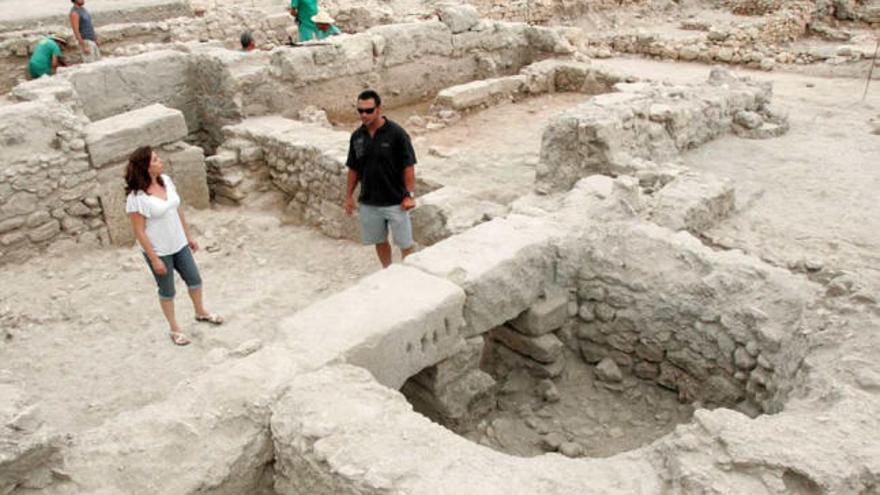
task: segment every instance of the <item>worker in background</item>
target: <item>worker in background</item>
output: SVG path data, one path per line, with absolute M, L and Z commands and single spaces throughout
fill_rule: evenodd
M 66 47 L 67 43 L 63 35 L 57 34 L 52 34 L 41 39 L 35 47 L 28 64 L 28 71 L 31 78 L 35 79 L 45 75 L 51 75 L 55 73 L 59 65 L 63 66 L 67 65 L 63 55 L 62 47 Z
M 84 7 L 85 0 L 72 0 L 73 6 L 70 11 L 69 17 L 74 36 L 78 43 L 83 63 L 93 62 L 101 59 L 101 54 L 97 37 L 91 15 Z

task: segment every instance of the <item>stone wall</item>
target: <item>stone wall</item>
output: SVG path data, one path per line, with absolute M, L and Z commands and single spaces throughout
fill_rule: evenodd
M 60 78 L 47 78 L 19 86 L 13 95 L 20 103 L 0 106 L 5 123 L 1 132 L 6 145 L 0 153 L 6 166 L 0 179 L 0 243 L 3 247 L 0 264 L 33 257 L 52 244 L 63 246 L 65 241 L 91 246 L 115 244 L 129 245 L 134 241 L 129 221 L 124 211 L 124 174 L 128 154 L 140 145 L 153 145 L 164 159 L 185 203 L 200 208 L 209 206 L 203 151 L 179 141 L 189 134 L 182 112 L 156 104 L 92 122 L 83 112 L 73 82 Z
M 69 106 L 55 101 L 43 100 L 0 106 L 0 138 L 2 142 L 3 171 L 0 175 L 0 264 L 21 261 L 38 253 L 51 243 L 67 240 L 91 246 L 106 244 L 110 241 L 102 217 L 102 208 L 95 192 L 97 172 L 90 162 L 84 139 L 84 128 L 87 120 L 73 112 Z
M 623 224 L 597 227 L 582 237 L 568 241 L 560 250 L 566 279 L 576 283 L 578 314 L 572 329 L 577 339 L 572 341 L 588 363 L 595 364 L 609 357 L 621 371 L 675 390 L 686 400 L 698 400 L 707 405 L 732 407 L 740 402 L 743 410 L 778 412 L 792 377 L 775 375 L 784 360 L 806 353 L 806 340 L 799 332 L 805 305 L 814 295 L 804 289 L 800 280 L 783 270 L 774 268 L 737 253 L 713 253 L 690 236 L 672 233 L 653 225 Z
M 650 56 L 665 59 L 711 63 L 741 64 L 751 68 L 770 70 L 778 63 L 793 63 L 801 59 L 801 53 L 787 51 L 779 46 L 802 38 L 806 33 L 809 25 L 817 16 L 816 5 L 811 2 L 785 2 L 785 6 L 759 18 L 749 19 L 730 25 L 719 25 L 683 23 L 682 28 L 694 31 L 692 35 L 684 37 L 638 32 L 617 32 L 609 34 L 600 33 L 588 35 L 582 49 L 588 55 L 599 57 L 610 57 L 612 51 Z
M 257 192 L 269 184 L 283 192 L 286 203 L 285 213 L 292 221 L 315 226 L 326 235 L 338 238 L 351 236 L 358 231 L 354 219 L 343 215 L 342 206 L 345 192 L 347 169 L 345 165 L 348 147 L 348 134 L 312 124 L 289 120 L 279 117 L 262 117 L 246 120 L 241 123 L 223 128 L 227 139 L 215 155 L 208 159 L 211 186 L 217 201 L 239 204 L 247 200 L 248 195 Z
M 735 116 L 742 111 L 769 112 L 770 86 L 736 78 L 726 71 L 719 69 L 710 74 L 709 85 L 674 86 L 651 83 L 617 84 L 617 92 L 598 95 L 586 103 L 567 111 L 552 119 L 545 129 L 542 140 L 541 160 L 536 171 L 536 190 L 543 193 L 569 189 L 579 178 L 597 173 L 614 175 L 628 168 L 635 159 L 663 162 L 674 158 L 679 152 L 699 145 L 733 129 Z

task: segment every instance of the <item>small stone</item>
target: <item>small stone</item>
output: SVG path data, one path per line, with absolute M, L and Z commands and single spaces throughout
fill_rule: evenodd
M 560 401 L 560 395 L 558 390 L 555 384 L 552 380 L 544 379 L 539 382 L 537 386 L 538 392 L 545 401 L 551 403 Z
M 824 265 L 822 260 L 813 258 L 814 259 L 806 259 L 804 265 L 808 272 L 816 272 L 821 271 Z
M 738 347 L 734 353 L 734 363 L 737 368 L 744 371 L 748 371 L 754 368 L 757 363 L 754 357 L 749 354 L 746 349 L 742 347 Z
M 750 341 L 746 344 L 745 349 L 748 354 L 753 357 L 757 357 L 760 353 L 760 349 L 756 341 Z
M 582 445 L 578 443 L 574 442 L 563 442 L 559 447 L 559 452 L 567 457 L 574 458 L 580 457 L 584 454 L 584 449 Z
M 601 321 L 605 322 L 609 322 L 613 320 L 616 314 L 614 308 L 607 304 L 603 303 L 600 303 L 595 306 L 595 314 L 597 318 Z
M 563 443 L 566 443 L 567 439 L 560 433 L 556 432 L 552 432 L 545 435 L 541 438 L 541 445 L 544 450 L 550 452 L 556 451 L 560 448 Z
M 757 112 L 744 111 L 740 111 L 735 114 L 734 121 L 737 124 L 747 129 L 757 129 L 763 125 L 763 119 Z
M 620 369 L 613 359 L 606 357 L 600 361 L 595 370 L 596 377 L 601 381 L 613 383 L 618 383 L 622 381 L 623 377 Z
M 595 320 L 594 308 L 593 304 L 589 303 L 585 303 L 579 306 L 578 315 L 583 321 L 587 322 L 591 322 Z

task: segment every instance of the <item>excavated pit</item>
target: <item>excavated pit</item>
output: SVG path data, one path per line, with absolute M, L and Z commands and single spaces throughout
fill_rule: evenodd
M 605 457 L 646 446 L 690 420 L 694 409 L 730 408 L 752 417 L 783 411 L 793 372 L 800 367 L 807 348 L 798 333 L 802 300 L 791 294 L 773 301 L 760 295 L 736 294 L 742 287 L 754 287 L 755 280 L 726 263 L 701 268 L 724 280 L 719 285 L 704 279 L 689 287 L 687 268 L 669 273 L 654 267 L 628 264 L 646 262 L 642 259 L 614 261 L 626 270 L 594 273 L 579 281 L 577 288 L 548 290 L 533 306 L 514 319 L 469 342 L 468 349 L 450 363 L 441 363 L 410 378 L 401 390 L 416 411 L 475 442 L 509 454 L 529 457 L 557 451 L 571 457 Z M 692 250 L 650 238 L 658 258 L 685 259 L 695 254 Z M 784 332 L 785 350 L 766 333 L 759 327 L 773 327 Z M 592 258 L 579 263 L 591 267 L 602 259 Z M 740 299 L 755 297 L 755 305 Z M 742 332 L 750 325 L 755 333 Z

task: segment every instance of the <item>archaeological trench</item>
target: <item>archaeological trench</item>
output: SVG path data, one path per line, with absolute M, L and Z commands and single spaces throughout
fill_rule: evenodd
M 54 245 L 133 250 L 120 178 L 128 152 L 142 144 L 158 148 L 188 207 L 224 212 L 256 204 L 331 238 L 357 240 L 358 224 L 341 211 L 353 95 L 369 86 L 386 96 L 388 109 L 421 109 L 403 123 L 415 136 L 438 132 L 500 105 L 527 105 L 555 95 L 570 102 L 541 124 L 540 151 L 513 195 L 468 188 L 468 182 L 494 182 L 474 162 L 465 181 L 419 166 L 419 205 L 412 215 L 419 252 L 278 320 L 276 338 L 224 350 L 216 363 L 143 408 L 123 412 L 81 432 L 66 432 L 42 420 L 38 399 L 0 379 L 0 494 L 735 494 L 879 494 L 880 488 L 880 374 L 876 300 L 846 283 L 817 276 L 820 266 L 789 267 L 713 243 L 704 233 L 736 214 L 736 187 L 730 179 L 687 168 L 680 156 L 724 136 L 773 141 L 791 130 L 789 117 L 775 105 L 772 85 L 732 69 L 781 70 L 828 62 L 864 69 L 871 54 L 849 47 L 821 59 L 818 51 L 787 44 L 809 36 L 831 38 L 880 20 L 880 5 L 864 2 L 737 2 L 724 5 L 742 24 L 719 27 L 692 17 L 685 21 L 688 37 L 665 37 L 642 30 L 588 31 L 555 20 L 642 6 L 644 2 L 483 2 L 438 6 L 423 2 L 415 13 L 391 2 L 351 6 L 339 1 L 327 4 L 348 34 L 315 46 L 283 47 L 290 21 L 282 5 L 236 7 L 166 2 L 149 17 L 141 8 L 99 27 L 111 56 L 34 81 L 20 81 L 14 73 L 44 25 L 4 22 L 1 49 L 6 71 L 0 115 L 0 264 L 8 266 L 48 256 Z M 705 63 L 702 83 L 676 84 L 603 66 L 598 59 L 626 54 Z M 265 51 L 240 54 L 233 45 L 243 25 L 254 30 Z M 419 157 L 444 157 L 445 149 L 418 149 Z M 5 340 L 0 351 L 13 352 L 16 340 Z

